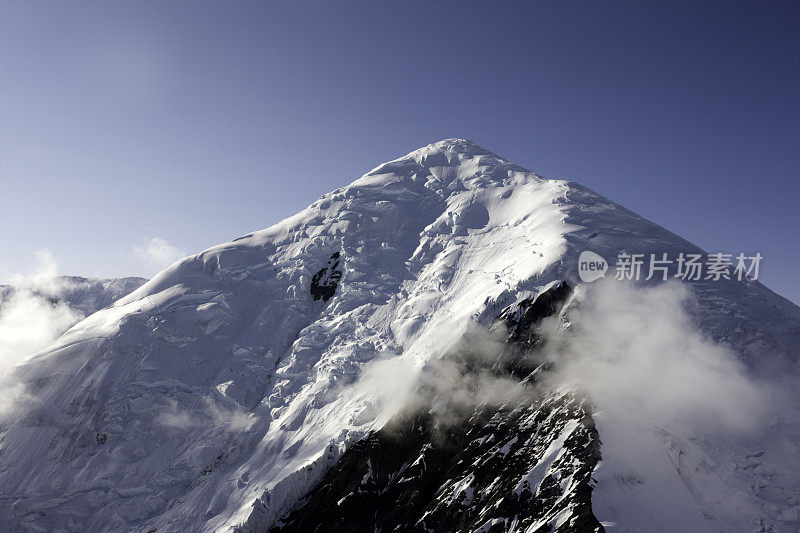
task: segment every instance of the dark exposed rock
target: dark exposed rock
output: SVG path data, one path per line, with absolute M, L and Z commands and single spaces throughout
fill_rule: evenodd
M 492 523 L 486 531 L 507 531 L 514 522 L 521 529 L 538 524 L 537 531 L 551 531 L 548 525 L 558 513 L 568 511 L 567 519 L 556 531 L 603 531 L 591 512 L 590 475 L 599 458 L 599 442 L 593 422 L 582 403 L 566 395 L 533 405 L 508 405 L 496 410 L 478 409 L 468 423 L 438 428 L 428 413 L 400 419 L 352 447 L 309 497 L 305 505 L 290 515 L 279 531 L 442 531 L 473 531 Z M 555 458 L 545 456 L 551 443 L 560 438 L 564 440 L 563 452 Z
M 310 292 L 315 301 L 321 299 L 326 301 L 333 297 L 342 275 L 342 270 L 340 264 L 340 252 L 334 252 L 328 262 L 326 266 L 319 270 L 312 278 Z
M 535 326 L 539 324 L 543 318 L 553 315 L 557 311 L 572 292 L 571 287 L 564 280 L 533 298 L 527 298 L 506 307 L 494 321 L 493 326 L 502 322 L 507 327 L 509 335 L 508 340 L 512 343 L 528 348 L 532 348 L 538 345 L 539 341 Z
M 538 375 L 550 369 L 550 362 L 540 360 L 537 356 L 541 343 L 538 326 L 544 318 L 555 315 L 572 293 L 572 289 L 566 282 L 562 281 L 539 294 L 535 297 L 522 299 L 504 308 L 492 324 L 492 331 L 505 333 L 506 347 L 495 365 L 497 370 L 533 382 Z

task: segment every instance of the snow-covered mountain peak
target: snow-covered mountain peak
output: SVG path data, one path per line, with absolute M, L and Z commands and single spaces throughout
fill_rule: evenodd
M 9 524 L 46 530 L 67 522 L 97 530 L 230 530 L 245 523 L 266 529 L 312 488 L 351 444 L 383 425 L 393 412 L 384 400 L 399 397 L 416 371 L 441 355 L 469 326 L 490 324 L 507 306 L 532 299 L 561 280 L 575 285 L 578 254 L 587 248 L 612 259 L 621 249 L 643 253 L 693 251 L 699 248 L 591 191 L 571 182 L 541 178 L 465 140 L 447 139 L 424 147 L 375 168 L 349 185 L 328 193 L 299 213 L 272 226 L 181 260 L 111 307 L 94 314 L 72 328 L 52 348 L 18 369 L 17 379 L 26 386 L 29 400 L 17 418 L 0 424 L 0 514 Z M 733 281 L 717 284 L 701 281 L 692 285 L 700 298 L 700 321 L 707 332 L 752 357 L 762 357 L 765 349 L 788 352 L 799 337 L 800 310 L 758 284 Z M 370 385 L 362 379 L 367 368 L 383 360 L 402 362 L 399 370 Z
M 361 180 L 357 180 L 353 185 L 363 182 L 364 178 L 379 176 L 387 177 L 410 170 L 416 169 L 424 176 L 430 177 L 426 185 L 435 190 L 439 190 L 443 187 L 449 190 L 461 187 L 470 188 L 485 186 L 488 180 L 498 181 L 507 178 L 514 172 L 523 173 L 533 178 L 534 174 L 508 162 L 489 151 L 468 140 L 462 139 L 445 139 L 417 149 L 398 159 L 382 164 L 366 174 Z
M 484 148 L 469 140 L 457 138 L 450 138 L 441 140 L 419 148 L 409 153 L 406 157 L 410 157 L 421 163 L 428 157 L 434 157 L 438 154 L 443 154 L 451 163 L 455 157 L 460 156 L 464 158 L 474 157 L 483 155 L 488 156 L 499 157 Z

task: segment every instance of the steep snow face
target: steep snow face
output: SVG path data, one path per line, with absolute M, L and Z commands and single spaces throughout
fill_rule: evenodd
M 472 322 L 487 323 L 511 302 L 536 294 L 553 280 L 574 279 L 578 253 L 589 248 L 611 258 L 619 251 L 655 252 L 694 251 L 696 247 L 586 189 L 569 182 L 543 179 L 464 140 L 445 140 L 373 169 L 350 185 L 329 193 L 301 212 L 269 228 L 183 259 L 120 301 L 73 326 L 53 347 L 21 367 L 14 378 L 24 385 L 29 400 L 0 425 L 0 516 L 4 525 L 48 529 L 66 524 L 88 530 L 231 530 L 246 521 L 266 529 L 319 481 L 349 445 L 386 422 L 393 412 L 382 408 L 380 391 L 354 386 L 364 365 L 377 358 L 402 358 L 409 373 L 442 353 Z M 705 331 L 756 361 L 775 351 L 775 359 L 793 361 L 800 322 L 800 310 L 759 284 L 730 281 L 695 285 L 701 303 L 697 316 Z

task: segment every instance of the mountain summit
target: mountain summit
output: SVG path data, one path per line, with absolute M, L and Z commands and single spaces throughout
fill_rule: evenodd
M 544 179 L 465 140 L 449 138 L 379 166 L 273 226 L 183 259 L 119 301 L 76 324 L 48 349 L 15 370 L 14 381 L 24 388 L 13 412 L 0 421 L 0 530 L 206 531 L 332 530 L 332 523 L 355 530 L 564 531 L 794 530 L 800 506 L 797 475 L 781 470 L 798 458 L 795 420 L 783 413 L 764 435 L 670 431 L 669 420 L 630 419 L 649 454 L 624 458 L 612 448 L 615 423 L 573 388 L 542 378 L 553 365 L 520 363 L 530 350 L 542 349 L 547 330 L 573 323 L 588 287 L 578 278 L 578 256 L 587 249 L 609 260 L 622 252 L 648 254 L 705 253 L 699 248 L 588 189 L 568 181 Z M 684 326 L 735 354 L 743 372 L 760 377 L 796 371 L 800 309 L 755 281 L 730 279 L 686 281 L 695 304 Z M 457 394 L 437 392 L 417 400 L 427 415 L 408 414 L 408 397 L 441 361 L 455 360 L 459 380 L 473 367 L 452 355 L 469 338 L 468 354 L 497 354 L 485 372 L 532 393 L 468 406 L 468 423 L 439 440 L 438 401 Z M 687 346 L 670 334 L 677 355 Z M 670 297 L 646 297 L 656 308 Z M 406 516 L 389 513 L 403 502 Z M 631 323 L 623 308 L 619 320 Z

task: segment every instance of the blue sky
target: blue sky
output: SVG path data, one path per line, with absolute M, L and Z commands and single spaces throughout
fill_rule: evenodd
M 800 3 L 566 2 L 505 3 L 395 2 L 90 3 L 2 2 L 0 14 L 0 279 L 33 268 L 37 250 L 49 249 L 63 273 L 100 276 L 149 275 L 175 254 L 200 250 L 272 224 L 308 205 L 319 195 L 351 181 L 375 165 L 442 138 L 465 137 L 543 176 L 574 179 L 709 250 L 763 254 L 761 281 L 799 303 L 800 225 Z

